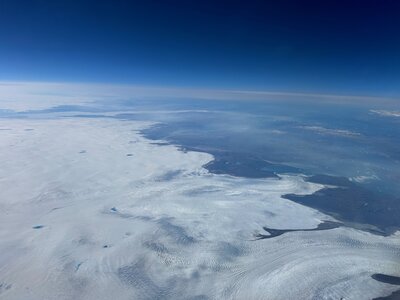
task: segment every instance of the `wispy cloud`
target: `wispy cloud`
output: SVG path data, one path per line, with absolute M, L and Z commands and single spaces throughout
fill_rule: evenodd
M 400 117 L 400 111 L 396 111 L 382 110 L 371 110 L 369 111 L 375 114 L 377 114 L 381 116 L 390 117 Z
M 326 135 L 331 135 L 349 137 L 354 137 L 361 136 L 361 134 L 356 132 L 351 131 L 342 129 L 336 129 L 326 128 L 319 126 L 301 126 L 300 128 L 311 131 L 313 131 L 319 134 Z

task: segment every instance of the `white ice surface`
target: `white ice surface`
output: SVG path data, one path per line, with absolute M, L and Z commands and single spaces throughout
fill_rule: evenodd
M 126 122 L 114 120 L 72 118 L 52 120 L 0 120 L 0 299 L 208 299 L 367 299 L 392 293 L 398 287 L 373 280 L 370 276 L 374 273 L 395 274 L 399 272 L 400 235 L 382 237 L 353 229 L 341 228 L 326 231 L 292 232 L 270 239 L 254 241 L 254 234 L 263 232 L 262 226 L 274 228 L 314 228 L 323 220 L 331 219 L 317 211 L 281 198 L 286 193 L 309 194 L 321 189 L 321 185 L 305 182 L 301 176 L 284 176 L 280 179 L 246 179 L 208 173 L 202 166 L 211 160 L 213 156 L 203 153 L 178 151 L 177 147 L 157 145 L 139 135 L 138 130 L 151 124 L 142 122 Z M 45 227 L 38 229 L 32 227 L 40 225 Z

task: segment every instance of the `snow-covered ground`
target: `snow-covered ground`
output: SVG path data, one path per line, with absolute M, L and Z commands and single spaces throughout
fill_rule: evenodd
M 368 299 L 389 294 L 399 288 L 373 280 L 370 276 L 375 273 L 394 274 L 399 273 L 400 249 L 400 234 L 384 237 L 344 227 L 324 231 L 292 232 L 270 239 L 254 240 L 257 233 L 265 233 L 261 227 L 303 229 L 316 227 L 320 222 L 331 218 L 317 211 L 282 198 L 285 193 L 310 194 L 321 189 L 322 185 L 305 182 L 301 176 L 284 176 L 280 179 L 247 179 L 209 173 L 201 166 L 213 159 L 211 155 L 195 152 L 183 152 L 171 145 L 158 145 L 140 135 L 138 131 L 152 124 L 144 122 L 124 121 L 106 119 L 57 118 L 53 119 L 0 119 L 0 299 L 209 299 Z

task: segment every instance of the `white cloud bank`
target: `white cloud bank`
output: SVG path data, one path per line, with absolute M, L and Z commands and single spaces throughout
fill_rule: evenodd
M 313 228 L 328 217 L 317 211 L 281 198 L 286 193 L 309 194 L 321 189 L 321 185 L 305 182 L 301 176 L 285 176 L 281 179 L 246 179 L 208 173 L 202 166 L 213 158 L 208 154 L 193 152 L 180 152 L 173 146 L 156 146 L 138 134 L 138 130 L 150 124 L 97 119 L 29 120 L 2 119 L 0 125 L 0 142 L 0 278 L 0 299 L 282 299 L 367 299 L 392 293 L 398 287 L 373 280 L 370 276 L 374 273 L 396 274 L 400 257 L 400 235 L 383 237 L 347 228 L 338 228 L 326 231 L 294 232 L 270 239 L 254 241 L 254 234 L 262 231 L 263 226 L 274 228 Z
M 76 104 L 87 105 L 95 101 L 99 101 L 112 103 L 113 100 L 129 99 L 158 98 L 179 98 L 188 99 L 192 98 L 201 99 L 226 100 L 287 101 L 319 102 L 330 103 L 357 103 L 361 105 L 374 105 L 379 104 L 380 107 L 390 106 L 394 103 L 398 103 L 399 99 L 392 98 L 343 95 L 338 95 L 263 91 L 223 90 L 163 87 L 107 84 L 63 83 L 39 82 L 14 82 L 0 81 L 0 109 L 7 109 L 19 111 L 42 109 L 60 105 L 72 105 Z

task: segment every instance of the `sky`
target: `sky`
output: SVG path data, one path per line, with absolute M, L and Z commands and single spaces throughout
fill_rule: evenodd
M 174 87 L 201 88 L 219 88 L 293 92 L 400 97 L 400 2 L 395 0 L 375 1 L 197 1 L 124 1 L 0 0 L 0 81 L 89 82 Z

